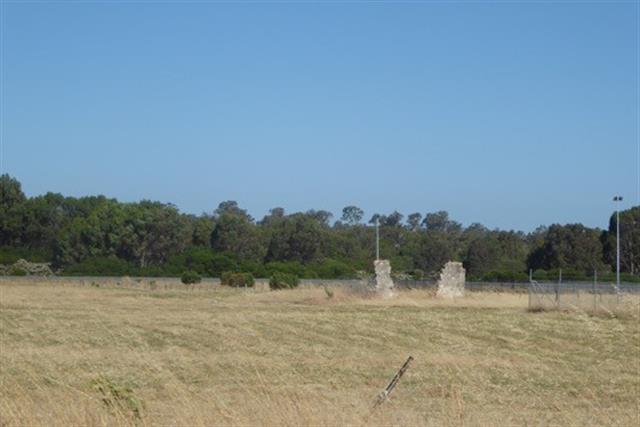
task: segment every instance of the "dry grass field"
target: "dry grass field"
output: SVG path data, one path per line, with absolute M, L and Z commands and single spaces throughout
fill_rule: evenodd
M 322 288 L 272 292 L 220 288 L 176 289 L 126 289 L 114 287 L 71 286 L 3 282 L 0 288 L 0 426 L 28 425 L 372 425 L 640 425 L 640 330 L 637 304 L 621 316 L 593 316 L 577 311 L 528 313 L 526 294 L 473 293 L 454 301 L 439 301 L 426 291 L 405 291 L 389 302 L 366 298 L 336 289 L 330 299 Z M 372 412 L 372 401 L 410 354 L 415 359 L 389 400 Z

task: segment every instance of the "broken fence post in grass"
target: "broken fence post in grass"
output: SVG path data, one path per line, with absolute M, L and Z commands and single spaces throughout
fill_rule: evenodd
M 414 359 L 410 355 L 403 365 L 398 371 L 384 390 L 379 394 L 375 403 L 373 407 L 374 409 L 378 406 L 384 402 L 391 393 L 399 381 L 402 376 L 408 368 L 410 363 Z

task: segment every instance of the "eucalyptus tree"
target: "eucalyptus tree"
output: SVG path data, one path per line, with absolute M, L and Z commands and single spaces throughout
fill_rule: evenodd
M 343 207 L 341 220 L 346 223 L 353 226 L 360 223 L 360 222 L 364 216 L 364 211 L 358 207 L 353 205 Z

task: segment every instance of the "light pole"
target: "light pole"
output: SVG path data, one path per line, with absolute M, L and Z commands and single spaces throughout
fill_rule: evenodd
M 620 232 L 619 213 L 618 204 L 616 204 L 616 284 L 619 289 L 620 286 Z M 613 201 L 616 202 L 621 202 L 624 198 L 621 196 L 614 196 Z

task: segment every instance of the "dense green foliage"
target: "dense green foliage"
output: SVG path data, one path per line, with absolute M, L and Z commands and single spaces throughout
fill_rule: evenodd
M 26 197 L 18 180 L 4 174 L 0 178 L 0 264 L 11 264 L 20 258 L 36 262 L 52 262 L 55 269 L 69 275 L 110 275 L 181 276 L 184 271 L 191 270 L 202 276 L 217 277 L 228 271 L 249 273 L 254 277 L 270 277 L 275 273 L 283 273 L 303 278 L 352 278 L 371 271 L 375 250 L 374 223 L 380 223 L 381 257 L 390 259 L 394 273 L 417 279 L 434 277 L 447 260 L 463 260 L 470 279 L 499 280 L 526 280 L 529 268 L 535 271 L 534 277 L 551 280 L 560 276 L 590 279 L 595 270 L 602 279 L 615 268 L 615 242 L 616 216 L 612 215 L 607 230 L 591 229 L 580 224 L 554 225 L 539 228 L 531 233 L 488 229 L 478 223 L 465 227 L 451 219 L 446 211 L 404 214 L 394 211 L 389 214 L 375 214 L 364 225 L 364 212 L 356 206 L 345 207 L 339 220 L 331 222 L 332 214 L 321 209 L 287 214 L 282 207 L 273 208 L 260 220 L 256 221 L 234 201 L 224 201 L 211 213 L 198 216 L 180 213 L 174 205 L 143 200 L 137 203 L 123 203 L 102 196 L 75 198 L 52 193 L 34 197 Z M 628 280 L 637 279 L 640 262 L 640 205 L 620 212 L 621 250 L 621 268 Z
M 255 283 L 255 279 L 251 273 L 235 272 L 224 272 L 220 277 L 222 285 L 234 287 L 253 287 Z
M 25 276 L 29 273 L 23 269 L 16 267 L 12 267 L 9 272 L 10 275 L 15 276 Z
M 201 276 L 196 272 L 192 270 L 186 270 L 181 276 L 181 280 L 183 284 L 193 284 L 200 283 L 201 281 Z
M 297 287 L 299 283 L 299 279 L 296 275 L 276 272 L 270 277 L 269 284 L 270 290 L 291 289 Z

